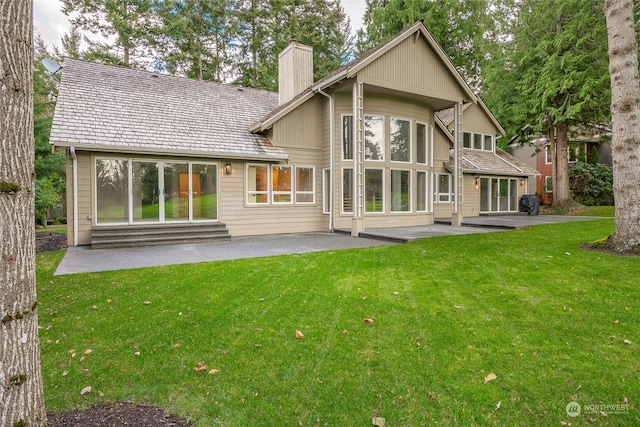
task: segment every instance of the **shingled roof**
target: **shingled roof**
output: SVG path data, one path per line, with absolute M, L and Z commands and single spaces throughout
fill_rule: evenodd
M 273 147 L 265 137 L 249 132 L 249 126 L 278 106 L 278 94 L 270 92 L 227 85 L 66 58 L 64 66 L 51 132 L 50 142 L 56 146 L 112 152 L 177 154 L 191 156 L 272 160 L 284 160 L 289 156 L 280 149 Z
M 495 152 L 489 151 L 466 149 L 462 149 L 462 168 L 464 173 L 517 176 L 533 176 L 540 175 L 537 171 L 496 146 Z M 450 149 L 449 161 L 444 163 L 445 168 L 452 172 L 454 169 L 454 154 L 453 149 Z

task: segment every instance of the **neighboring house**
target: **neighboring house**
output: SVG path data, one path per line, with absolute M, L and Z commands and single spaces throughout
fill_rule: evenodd
M 528 194 L 534 194 L 538 196 L 542 204 L 551 204 L 553 200 L 553 157 L 548 136 L 538 133 L 533 133 L 527 137 L 525 142 L 518 136 L 512 138 L 508 146 L 509 152 L 520 161 L 536 169 L 540 175 L 534 180 L 529 181 Z M 589 162 L 594 161 L 612 166 L 611 145 L 609 141 L 610 137 L 610 131 L 606 129 L 592 129 L 588 131 L 578 132 L 574 130 L 571 140 L 568 158 L 570 164 L 579 160 Z M 591 157 L 597 152 L 597 160 Z
M 114 246 L 193 241 L 201 234 L 207 240 L 215 233 L 228 236 L 344 230 L 357 237 L 366 228 L 429 225 L 437 218 L 450 218 L 453 225 L 461 225 L 463 217 L 495 212 L 517 212 L 518 199 L 525 191 L 527 178 L 537 172 L 495 147 L 495 138 L 504 132 L 491 113 L 468 87 L 421 21 L 317 82 L 312 81 L 312 49 L 292 41 L 279 57 L 279 94 L 269 92 L 75 60 L 65 60 L 50 138 L 52 145 L 67 152 L 68 238 L 70 245 Z M 451 118 L 443 120 L 434 113 L 450 109 Z

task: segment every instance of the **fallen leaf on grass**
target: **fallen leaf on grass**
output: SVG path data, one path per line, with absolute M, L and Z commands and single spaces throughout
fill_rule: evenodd
M 217 369 L 213 369 L 208 372 L 209 375 L 213 375 L 219 373 L 219 370 Z
M 207 366 L 203 363 L 205 362 L 198 362 L 198 365 L 193 369 L 197 372 L 202 371 L 207 369 Z
M 385 427 L 385 419 L 380 417 L 374 417 L 372 420 L 372 425 L 376 427 Z
M 365 321 L 363 322 L 370 324 L 374 323 L 374 319 L 368 318 L 367 318 L 363 320 Z
M 623 402 L 624 404 L 628 404 L 628 400 L 627 397 L 623 397 Z
M 625 339 L 623 342 L 626 344 L 632 345 L 631 344 L 633 343 L 629 340 Z
M 484 378 L 484 382 L 485 384 L 489 382 L 490 381 L 497 379 L 497 377 L 494 373 L 490 373 Z
M 88 354 L 92 353 L 92 349 L 88 349 L 84 351 L 84 354 Z
M 429 392 L 429 394 L 428 394 L 430 399 L 434 399 L 435 397 L 435 393 L 433 392 Z
M 501 406 L 501 401 L 498 401 L 496 405 L 496 409 L 499 409 Z
M 88 387 L 83 388 L 80 393 L 82 395 L 84 395 L 91 392 L 92 388 L 91 386 L 86 386 Z
M 304 339 L 305 337 L 301 331 L 297 330 L 295 332 L 295 337 L 298 339 Z

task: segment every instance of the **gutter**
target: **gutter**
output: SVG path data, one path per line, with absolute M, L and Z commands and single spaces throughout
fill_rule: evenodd
M 329 115 L 330 119 L 329 127 L 330 159 L 329 166 L 330 174 L 330 178 L 328 183 L 329 187 L 329 232 L 333 232 L 333 206 L 334 192 L 333 188 L 334 172 L 334 156 L 333 152 L 334 148 L 334 100 L 333 96 L 326 93 L 319 86 L 313 90 L 329 99 L 329 107 L 330 111 Z
M 73 179 L 73 227 L 74 231 L 73 240 L 73 245 L 78 247 L 78 202 L 77 167 L 77 158 L 74 146 L 70 146 L 70 153 L 72 157 Z

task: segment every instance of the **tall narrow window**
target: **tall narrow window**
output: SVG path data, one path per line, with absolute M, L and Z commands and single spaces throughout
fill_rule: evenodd
M 417 123 L 416 132 L 416 163 L 421 164 L 427 164 L 427 151 L 428 147 L 427 142 L 428 138 L 427 133 L 427 126 L 421 123 Z
M 423 212 L 427 211 L 427 173 L 423 171 L 418 171 L 417 176 L 415 188 L 416 188 L 416 210 L 419 212 Z
M 410 212 L 410 171 L 406 170 L 391 170 L 391 212 Z
M 353 197 L 353 187 L 354 183 L 353 178 L 353 169 L 349 168 L 345 168 L 342 172 L 342 213 L 354 213 L 353 206 L 354 202 Z
M 258 204 L 269 203 L 268 192 L 268 165 L 249 165 L 247 168 L 247 203 L 252 204 Z
M 154 162 L 132 161 L 132 183 L 133 222 L 155 222 L 159 221 L 160 213 L 158 162 Z
M 516 179 L 509 179 L 509 211 L 517 211 L 518 209 L 518 190 L 517 192 L 518 184 L 517 186 L 518 180 Z
M 365 212 L 384 212 L 384 198 L 383 169 L 365 169 L 365 183 L 364 187 L 365 195 Z
M 473 148 L 478 150 L 482 150 L 483 146 L 483 136 L 482 134 L 474 133 L 473 136 L 474 145 Z
M 291 166 L 274 165 L 272 168 L 272 191 L 273 203 L 292 203 L 292 185 Z
M 384 125 L 384 120 L 383 116 L 366 115 L 364 120 L 365 142 L 365 160 L 378 161 L 383 161 L 384 159 L 385 146 Z
M 411 159 L 411 122 L 407 120 L 391 118 L 390 123 L 390 155 L 392 161 L 403 162 L 409 162 Z
M 295 199 L 296 203 L 314 203 L 314 169 L 311 167 L 296 167 L 295 189 Z
M 342 160 L 353 160 L 353 115 L 342 115 Z
M 96 159 L 97 215 L 97 222 L 102 224 L 109 223 L 119 223 L 128 222 L 129 214 L 129 208 L 128 195 L 129 191 L 128 178 L 128 172 L 129 162 L 126 160 L 116 160 Z
M 463 148 L 472 148 L 472 134 L 469 132 L 463 132 Z
M 491 182 L 489 178 L 480 178 L 480 212 L 489 212 L 490 210 L 491 193 L 490 182 Z
M 166 221 L 183 221 L 189 219 L 189 201 L 190 187 L 189 164 L 185 163 L 164 163 L 164 209 Z
M 323 178 L 322 182 L 323 186 L 323 213 L 326 214 L 330 213 L 331 209 L 331 196 L 332 192 L 331 183 L 332 178 L 331 173 L 331 169 L 327 168 L 323 170 Z
M 435 199 L 439 202 L 450 202 L 453 200 L 451 188 L 452 188 L 452 180 L 450 174 L 439 174 L 437 177 L 437 199 Z
M 192 166 L 192 203 L 193 207 L 192 212 L 193 220 L 213 220 L 217 219 L 217 208 L 218 204 L 217 185 L 217 168 L 215 164 L 198 164 L 194 163 Z
M 552 164 L 552 153 L 551 146 L 552 145 L 548 144 L 544 146 L 545 150 L 545 163 L 548 164 Z
M 484 150 L 489 151 L 493 151 L 493 137 L 490 135 L 484 135 Z

